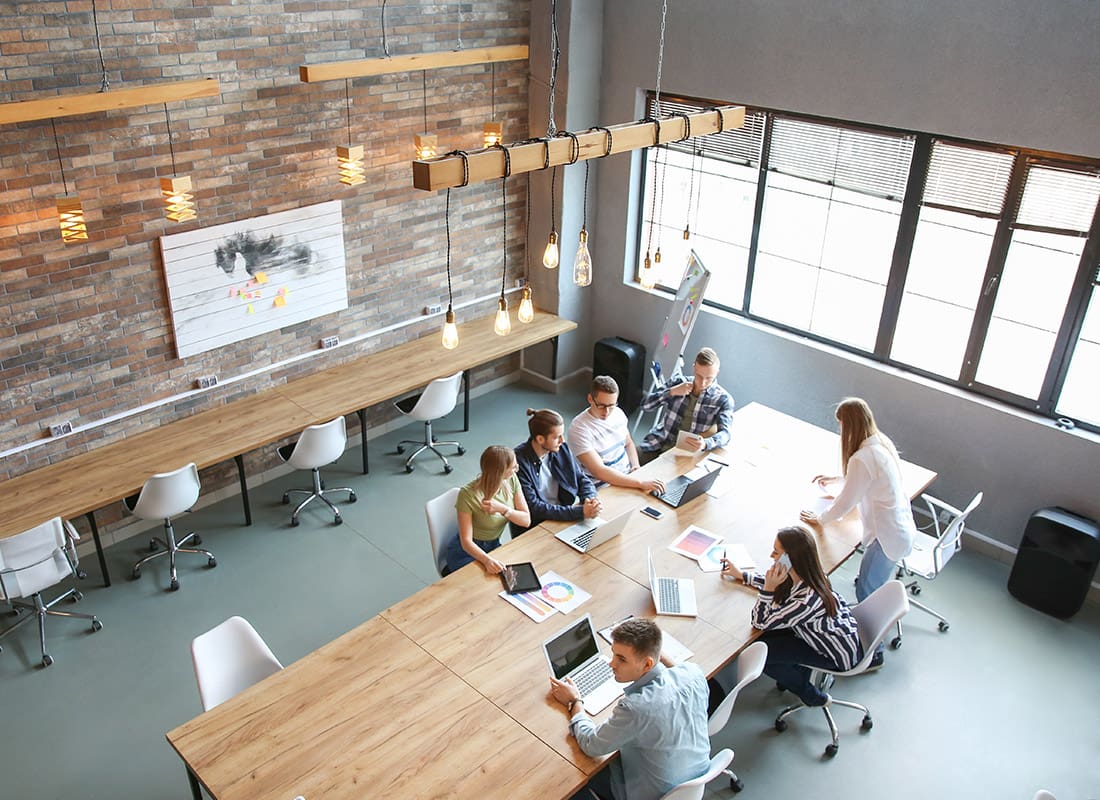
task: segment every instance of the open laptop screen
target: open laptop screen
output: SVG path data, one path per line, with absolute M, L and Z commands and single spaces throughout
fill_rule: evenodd
M 556 678 L 562 679 L 598 653 L 598 648 L 590 618 L 586 615 L 575 624 L 545 643 L 545 650 L 552 669 Z

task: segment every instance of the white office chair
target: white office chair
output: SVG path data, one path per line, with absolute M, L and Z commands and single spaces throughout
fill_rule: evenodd
M 453 469 L 442 452 L 437 448 L 441 446 L 456 446 L 458 455 L 465 454 L 465 448 L 457 441 L 437 442 L 432 432 L 432 421 L 440 418 L 451 412 L 455 408 L 463 372 L 460 371 L 451 376 L 434 380 L 419 394 L 395 403 L 395 407 L 403 414 L 413 419 L 424 421 L 425 433 L 423 442 L 416 440 L 403 440 L 396 446 L 396 453 L 402 455 L 405 451 L 404 444 L 418 445 L 417 449 L 407 458 L 405 466 L 406 472 L 412 472 L 414 459 L 425 450 L 430 450 L 442 460 L 444 467 L 444 472 L 449 474 Z
M 139 494 L 123 500 L 124 506 L 134 515 L 142 519 L 160 519 L 164 521 L 165 538 L 151 537 L 149 544 L 150 554 L 138 561 L 132 569 L 132 579 L 140 578 L 142 565 L 167 554 L 170 567 L 170 591 L 179 590 L 175 560 L 177 553 L 206 555 L 208 568 L 216 568 L 217 562 L 212 553 L 204 549 L 184 545 L 201 545 L 201 537 L 192 530 L 177 542 L 175 538 L 172 518 L 190 510 L 199 497 L 200 485 L 197 467 L 193 462 L 174 471 L 154 475 L 147 480 Z
M 725 727 L 729 720 L 738 695 L 742 689 L 762 675 L 767 656 L 767 643 L 760 641 L 756 641 L 743 650 L 736 660 L 737 682 L 710 716 L 708 722 L 708 733 L 712 738 Z M 730 777 L 730 787 L 733 792 L 740 792 L 744 787 L 743 781 L 733 771 L 723 770 Z
M 1044 789 L 1039 789 L 1032 800 L 1056 800 L 1055 796 L 1050 792 Z
M 862 659 L 850 669 L 844 671 L 813 668 L 812 679 L 820 690 L 825 691 L 832 686 L 835 677 L 845 677 L 857 675 L 866 671 L 877 647 L 885 639 L 890 629 L 907 613 L 909 605 L 905 588 L 899 580 L 889 580 L 850 610 L 857 621 L 859 637 L 864 651 Z M 825 750 L 825 756 L 831 758 L 837 754 L 839 743 L 838 729 L 830 711 L 832 706 L 842 706 L 862 711 L 864 715 L 861 724 L 861 730 L 868 731 L 873 727 L 873 721 L 869 711 L 865 706 L 849 701 L 830 698 L 829 702 L 820 707 L 826 718 L 830 729 L 832 740 Z M 806 705 L 800 702 L 783 710 L 775 721 L 775 729 L 780 732 L 787 730 L 786 718 Z
M 309 489 L 291 489 L 284 492 L 282 499 L 284 505 L 289 504 L 292 494 L 306 494 L 305 498 L 293 511 L 290 524 L 293 528 L 299 525 L 299 513 L 314 500 L 319 500 L 333 510 L 335 526 L 343 523 L 338 507 L 325 495 L 337 492 L 347 492 L 349 504 L 357 501 L 357 494 L 349 487 L 325 488 L 320 476 L 319 468 L 338 460 L 345 450 L 347 439 L 344 416 L 340 416 L 326 423 L 307 427 L 296 442 L 279 448 L 277 452 L 284 461 L 297 469 L 312 470 L 313 486 Z
M 282 665 L 250 623 L 239 616 L 233 616 L 212 629 L 194 638 L 191 644 L 191 654 L 200 698 L 204 711 L 212 709 L 252 685 L 282 669 Z
M 45 636 L 45 623 L 47 615 L 90 620 L 92 632 L 100 630 L 102 625 L 95 615 L 56 610 L 53 606 L 69 597 L 78 602 L 83 596 L 75 587 L 67 590 L 51 601 L 44 601 L 42 591 L 59 583 L 68 577 L 80 575 L 75 543 L 80 538 L 74 528 L 58 516 L 33 528 L 16 535 L 0 540 L 0 599 L 6 600 L 16 615 L 28 610 L 35 614 L 26 614 L 0 634 L 0 640 L 33 619 L 37 618 L 43 666 L 48 668 L 54 660 L 47 652 Z
M 718 775 L 724 773 L 734 757 L 733 751 L 729 749 L 724 749 L 712 756 L 707 772 L 700 776 L 679 785 L 662 796 L 661 800 L 703 800 L 706 784 L 715 779 Z
M 425 511 L 428 530 L 435 566 L 440 576 L 445 577 L 448 573 L 445 556 L 447 546 L 451 540 L 459 534 L 455 504 L 460 490 L 456 487 L 449 490 L 425 503 Z
M 917 576 L 930 580 L 934 579 L 943 569 L 954 554 L 961 550 L 961 539 L 967 517 L 976 509 L 983 499 L 983 492 L 978 492 L 963 511 L 929 495 L 922 493 L 921 498 L 927 506 L 931 522 L 919 531 L 914 541 L 912 552 L 901 561 L 897 573 L 899 579 L 908 576 Z M 936 618 L 940 632 L 948 632 L 949 624 L 946 618 L 926 605 L 911 599 L 910 605 Z M 920 596 L 921 585 L 915 580 L 905 584 L 911 595 Z M 902 624 L 898 621 L 896 635 L 891 644 L 896 649 L 902 645 Z

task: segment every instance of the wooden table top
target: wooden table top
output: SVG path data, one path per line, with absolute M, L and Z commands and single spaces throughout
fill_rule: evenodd
M 533 323 L 517 325 L 510 336 L 500 337 L 492 333 L 491 317 L 475 320 L 460 326 L 460 346 L 451 352 L 443 349 L 435 332 L 399 346 L 370 354 L 358 359 L 154 428 L 70 457 L 0 483 L 0 538 L 21 533 L 55 516 L 71 519 L 136 493 L 152 474 L 169 471 L 194 461 L 201 469 L 294 435 L 306 427 L 369 406 L 424 385 L 433 379 L 487 362 L 575 329 L 576 323 L 539 311 Z
M 587 778 L 384 619 L 377 616 L 214 709 L 169 732 L 166 737 L 211 794 L 221 800 L 296 797 L 357 800 L 367 797 L 505 798 L 571 795 Z

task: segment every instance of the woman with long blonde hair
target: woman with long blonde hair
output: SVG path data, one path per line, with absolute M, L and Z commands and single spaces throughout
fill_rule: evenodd
M 831 484 L 843 481 L 843 485 L 828 508 L 819 515 L 805 509 L 801 514 L 802 521 L 817 526 L 837 521 L 858 506 L 863 525 L 864 552 L 856 582 L 856 598 L 860 602 L 892 577 L 898 561 L 910 553 L 916 532 L 909 499 L 902 485 L 899 456 L 893 442 L 879 430 L 870 407 L 862 398 L 850 397 L 840 401 L 835 414 L 840 430 L 840 449 L 842 476 L 817 475 L 814 479 L 826 492 Z M 881 644 L 871 663 L 872 669 L 883 665 Z
M 447 545 L 446 564 L 448 571 L 454 571 L 476 559 L 489 574 L 498 574 L 503 568 L 503 564 L 488 554 L 500 545 L 500 538 L 509 521 L 522 528 L 530 527 L 530 516 L 527 504 L 516 476 L 517 464 L 513 449 L 493 444 L 482 453 L 480 461 L 481 473 L 472 481 L 461 488 L 455 505 L 458 523 L 458 536 Z

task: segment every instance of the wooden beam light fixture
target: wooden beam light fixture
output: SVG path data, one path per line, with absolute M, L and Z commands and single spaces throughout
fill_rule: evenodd
M 375 58 L 362 60 L 301 65 L 299 69 L 300 81 L 306 83 L 322 82 L 332 80 L 372 76 L 492 63 L 528 59 L 529 50 L 528 45 L 508 45 L 492 47 Z

